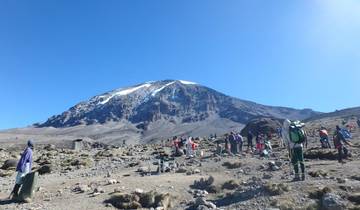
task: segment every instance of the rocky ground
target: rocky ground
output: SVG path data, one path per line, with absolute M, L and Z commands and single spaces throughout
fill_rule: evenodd
M 278 138 L 274 139 L 274 152 L 269 159 L 245 151 L 241 155 L 233 156 L 225 155 L 221 156 L 215 155 L 215 146 L 210 140 L 201 140 L 199 149 L 204 151 L 204 157 L 189 159 L 182 157 L 169 158 L 168 164 L 169 172 L 157 173 L 158 157 L 171 154 L 171 148 L 158 145 L 140 145 L 121 147 L 115 147 L 99 144 L 89 143 L 86 148 L 80 151 L 65 149 L 44 142 L 36 147 L 34 154 L 34 170 L 38 169 L 41 174 L 38 179 L 35 195 L 31 203 L 19 203 L 10 201 L 6 199 L 12 189 L 16 175 L 13 167 L 19 157 L 21 150 L 5 143 L 1 144 L 0 155 L 0 178 L 0 209 L 115 209 L 120 208 L 173 209 L 302 209 L 360 209 L 360 128 L 353 132 L 352 157 L 344 164 L 337 163 L 335 150 L 317 148 L 319 144 L 318 137 L 310 135 L 310 142 L 305 155 L 307 175 L 306 181 L 292 182 L 292 170 L 289 166 L 286 150 L 278 146 Z M 312 122 L 311 128 L 317 127 L 323 122 Z

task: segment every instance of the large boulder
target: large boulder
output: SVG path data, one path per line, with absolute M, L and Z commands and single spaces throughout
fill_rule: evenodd
M 290 191 L 291 189 L 291 187 L 285 183 L 281 183 L 277 184 L 275 183 L 269 182 L 264 185 L 265 191 L 271 195 L 272 196 L 281 195 L 285 193 Z
M 56 146 L 52 144 L 49 144 L 45 146 L 44 149 L 44 150 L 51 151 L 56 150 Z
M 323 196 L 321 201 L 322 207 L 322 209 L 327 210 L 342 210 L 346 208 L 346 205 L 344 200 L 339 196 L 335 194 L 331 193 L 328 193 Z
M 53 172 L 52 171 L 52 167 L 53 169 L 52 165 L 48 164 L 44 164 L 46 165 L 42 165 L 38 170 L 39 174 L 41 175 L 45 174 Z
M 234 190 L 235 189 L 239 187 L 240 186 L 238 182 L 234 180 L 230 180 L 226 182 L 222 185 L 222 189 Z
M 217 208 L 215 204 L 209 201 L 208 201 L 203 197 L 199 197 L 195 199 L 194 204 L 192 207 L 194 209 L 200 210 L 215 209 Z
M 13 168 L 16 168 L 17 164 L 17 160 L 15 159 L 9 159 L 5 161 L 1 168 L 1 169 L 6 170 Z
M 116 193 L 112 195 L 110 199 L 106 200 L 105 203 L 109 203 L 113 205 L 115 207 L 121 209 L 130 209 L 149 208 L 153 208 L 167 210 L 171 208 L 171 197 L 169 193 L 161 194 L 163 193 L 158 193 L 154 191 L 147 192 L 143 192 L 143 190 L 135 190 L 137 191 L 130 194 L 120 193 Z
M 260 118 L 256 118 L 252 120 L 242 129 L 241 134 L 243 136 L 247 136 L 248 132 L 250 131 L 255 135 L 259 133 L 268 134 L 270 131 L 270 133 L 274 133 L 278 132 L 276 130 L 277 128 L 282 126 L 281 120 L 279 119 L 264 117 Z
M 337 160 L 338 158 L 338 152 L 334 150 L 326 150 L 319 148 L 310 148 L 304 152 L 304 158 L 309 159 L 313 159 L 330 160 Z
M 349 194 L 348 200 L 350 200 L 352 202 L 358 204 L 356 205 L 360 205 L 360 192 L 356 193 L 354 193 L 350 195 Z
M 241 168 L 243 164 L 241 163 L 243 162 L 232 162 L 227 161 L 226 163 L 225 161 L 222 165 L 228 169 L 236 169 Z
M 14 171 L 10 170 L 0 170 L 0 177 L 9 177 L 13 175 L 14 173 Z
M 202 178 L 199 180 L 195 180 L 193 185 L 191 185 L 191 188 L 196 189 L 205 190 L 214 183 L 214 179 L 213 176 L 209 176 L 209 178 L 207 179 Z
M 89 185 L 85 184 L 79 185 L 81 184 L 77 184 L 77 186 L 75 186 L 72 190 L 73 192 L 78 193 L 84 193 L 90 191 L 91 189 Z

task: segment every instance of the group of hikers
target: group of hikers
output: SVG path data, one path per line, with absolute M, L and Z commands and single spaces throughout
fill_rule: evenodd
M 293 181 L 305 180 L 305 175 L 304 152 L 304 146 L 307 147 L 307 137 L 305 129 L 304 131 L 305 124 L 298 121 L 285 120 L 282 127 L 282 139 L 284 143 L 288 150 L 295 176 Z M 349 157 L 349 151 L 346 145 L 352 145 L 350 141 L 351 137 L 350 131 L 349 131 L 344 128 L 340 128 L 337 124 L 333 136 L 334 147 L 338 150 L 338 163 L 345 163 L 342 159 Z M 327 148 L 331 148 L 327 129 L 324 127 L 320 127 L 319 132 L 320 140 L 322 147 Z M 358 118 L 358 125 L 360 128 L 360 121 Z M 301 170 L 301 177 L 299 171 L 299 165 Z
M 296 181 L 305 180 L 304 147 L 307 147 L 307 136 L 304 128 L 305 124 L 297 121 L 284 120 L 282 127 L 276 129 L 277 135 L 281 138 L 280 147 L 286 147 L 289 153 L 295 176 L 293 180 Z M 16 198 L 27 174 L 31 172 L 34 146 L 34 140 L 29 140 L 26 147 L 21 156 L 16 168 L 17 173 L 15 185 L 10 195 L 10 198 Z M 247 151 L 256 153 L 265 156 L 272 152 L 272 147 L 271 145 L 272 133 L 262 133 L 250 130 L 247 133 Z M 225 152 L 232 155 L 243 153 L 244 137 L 238 132 L 231 132 L 225 135 L 224 146 L 217 140 L 217 153 L 221 154 Z M 333 134 L 334 147 L 338 150 L 338 160 L 340 163 L 344 163 L 343 159 L 349 157 L 349 149 L 346 147 L 352 145 L 350 141 L 351 137 L 350 131 L 337 125 Z M 192 158 L 196 153 L 199 139 L 191 137 L 186 138 L 174 136 L 172 143 L 174 150 L 174 155 L 177 156 L 186 155 L 187 158 Z M 328 131 L 325 127 L 321 127 L 318 131 L 322 148 L 331 148 Z M 360 129 L 360 118 L 356 121 Z M 256 142 L 255 148 L 254 150 L 253 138 Z M 203 156 L 202 151 L 198 156 Z
M 253 152 L 266 156 L 270 153 L 272 152 L 272 148 L 271 144 L 272 134 L 270 133 L 266 134 L 262 133 L 258 133 L 254 135 L 252 131 L 249 131 L 247 135 L 247 152 Z M 225 134 L 224 145 L 225 146 L 222 146 L 220 141 L 217 141 L 217 151 L 216 153 L 220 155 L 224 152 L 229 153 L 227 154 L 234 155 L 239 154 L 243 152 L 244 141 L 244 137 L 238 132 L 233 131 L 228 134 Z M 256 143 L 255 148 L 253 141 L 253 140 L 255 136 L 255 141 Z
M 343 163 L 343 157 L 346 157 L 350 155 L 347 146 L 351 146 L 350 138 L 351 139 L 352 138 L 351 133 L 352 129 L 347 129 L 348 127 L 347 125 L 346 128 L 342 128 L 341 129 L 339 125 L 337 125 L 334 132 L 333 137 L 334 148 L 338 150 L 338 161 L 342 163 Z M 321 146 L 323 148 L 327 148 L 331 149 L 331 146 L 329 138 L 329 134 L 328 130 L 324 127 L 319 128 L 319 134 Z M 358 120 L 359 125 L 358 126 L 360 129 L 360 120 Z
M 244 140 L 240 133 L 234 132 L 234 131 L 227 134 L 225 134 L 224 145 L 225 145 L 224 147 L 225 151 L 229 153 L 230 154 L 238 154 L 242 152 L 243 148 L 243 144 Z M 223 149 L 219 141 L 217 141 L 217 151 L 220 155 L 222 153 Z
M 186 137 L 179 137 L 175 136 L 173 137 L 174 155 L 177 156 L 181 156 L 185 154 L 186 156 L 186 157 L 190 158 L 194 157 L 196 148 L 197 148 L 198 144 L 196 139 L 192 137 L 184 138 Z
M 308 142 L 308 137 L 305 128 L 305 124 L 297 121 L 284 120 L 282 127 L 278 127 L 275 132 L 280 139 L 280 147 L 286 148 L 288 150 L 290 159 L 292 164 L 295 176 L 293 181 L 305 180 L 304 148 L 307 148 Z M 246 152 L 250 152 L 264 157 L 268 157 L 273 151 L 271 141 L 274 135 L 270 132 L 260 132 L 256 130 L 249 130 L 246 137 L 247 143 L 247 148 Z M 216 154 L 220 155 L 224 153 L 231 155 L 237 155 L 242 153 L 245 142 L 245 138 L 238 132 L 233 131 L 224 135 L 224 140 L 216 140 Z M 343 159 L 349 157 L 350 155 L 348 147 L 352 145 L 350 141 L 351 137 L 351 130 L 348 129 L 348 125 L 341 128 L 338 124 L 332 136 L 334 147 L 338 152 L 338 163 L 345 163 Z M 191 138 L 180 140 L 175 136 L 175 151 L 179 151 L 181 147 L 180 145 L 184 145 L 185 149 L 183 153 L 187 155 L 187 157 L 192 157 L 198 144 L 194 143 L 193 138 Z M 329 132 L 323 125 L 318 131 L 320 142 L 322 148 L 332 148 L 330 143 Z M 357 120 L 358 127 L 360 127 L 360 119 Z M 256 144 L 254 145 L 254 138 Z M 180 142 L 186 142 L 181 144 Z

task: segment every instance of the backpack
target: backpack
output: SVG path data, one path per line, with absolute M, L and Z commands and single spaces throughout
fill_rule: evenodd
M 320 137 L 328 137 L 328 133 L 325 129 L 321 129 L 323 130 L 320 130 Z
M 233 134 L 232 133 L 229 137 L 229 142 L 232 144 L 236 143 L 236 136 Z
M 349 131 L 345 129 L 341 129 L 339 133 L 341 134 L 344 139 L 351 139 L 352 137 L 351 133 Z
M 243 136 L 242 138 L 241 134 L 237 134 L 236 136 L 236 140 L 238 143 L 242 143 L 243 141 Z
M 291 123 L 289 129 L 290 141 L 297 144 L 301 144 L 301 143 L 305 142 L 306 138 L 306 136 L 305 131 L 301 128 L 305 125 L 304 124 L 299 122 L 300 121 L 296 121 Z

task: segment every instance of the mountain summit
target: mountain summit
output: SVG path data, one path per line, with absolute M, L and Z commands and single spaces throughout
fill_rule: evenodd
M 160 120 L 175 124 L 193 123 L 203 121 L 210 119 L 226 119 L 241 124 L 247 123 L 250 119 L 261 116 L 266 116 L 278 118 L 303 119 L 314 116 L 317 113 L 309 109 L 299 110 L 290 108 L 267 106 L 248 101 L 237 99 L 226 95 L 209 88 L 193 82 L 181 80 L 165 80 L 161 81 L 153 81 L 144 83 L 129 87 L 117 89 L 94 97 L 87 101 L 78 104 L 61 114 L 51 117 L 44 123 L 38 125 L 38 127 L 50 127 L 61 128 L 82 125 L 104 124 L 112 122 L 128 122 L 134 125 L 139 129 L 146 130 L 150 124 Z

